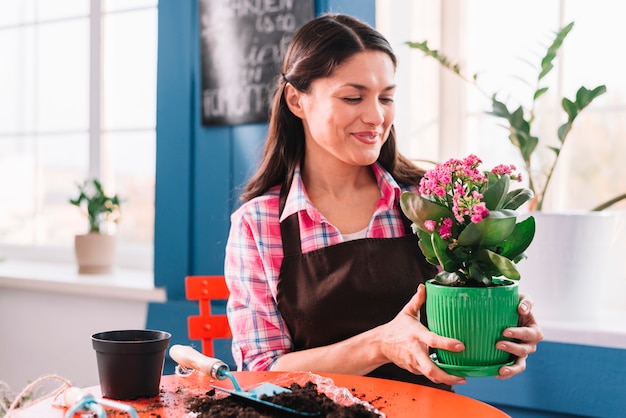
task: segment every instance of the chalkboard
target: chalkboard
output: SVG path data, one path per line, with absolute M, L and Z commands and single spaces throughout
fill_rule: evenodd
M 314 14 L 314 0 L 199 0 L 200 12 L 202 71 L 202 125 L 223 125 L 267 122 L 270 97 L 281 69 L 282 62 L 288 43 L 297 29 L 312 18 Z

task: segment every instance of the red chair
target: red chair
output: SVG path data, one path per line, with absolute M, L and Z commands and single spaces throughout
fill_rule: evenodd
M 210 357 L 214 357 L 214 351 L 213 340 L 217 339 L 232 338 L 231 331 L 225 314 L 213 314 L 211 311 L 211 300 L 224 300 L 228 299 L 229 291 L 226 285 L 224 276 L 187 276 L 185 279 L 186 299 L 191 300 L 197 300 L 199 304 L 199 316 L 192 316 L 188 317 L 188 335 L 191 340 L 202 340 L 202 353 Z

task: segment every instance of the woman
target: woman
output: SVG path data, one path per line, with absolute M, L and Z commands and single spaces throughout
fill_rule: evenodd
M 398 202 L 402 190 L 416 190 L 423 172 L 397 152 L 393 125 L 396 58 L 386 39 L 371 27 L 346 15 L 325 15 L 308 22 L 294 36 L 287 51 L 274 98 L 263 162 L 243 193 L 244 204 L 232 215 L 232 224 L 226 251 L 225 274 L 231 294 L 227 308 L 233 336 L 233 354 L 239 370 L 302 370 L 376 376 L 447 388 L 465 382 L 464 378 L 453 376 L 436 367 L 429 357 L 430 348 L 463 351 L 463 342 L 435 335 L 426 329 L 423 308 L 426 296 L 423 282 L 434 275 L 435 269 L 425 261 Z M 506 329 L 503 335 L 521 342 L 500 341 L 498 347 L 518 357 L 516 363 L 499 371 L 502 379 L 523 372 L 527 355 L 533 352 L 543 336 L 530 311 L 530 300 L 520 302 L 520 327 Z

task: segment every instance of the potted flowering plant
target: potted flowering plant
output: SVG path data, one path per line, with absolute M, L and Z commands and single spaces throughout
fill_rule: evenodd
M 512 165 L 500 165 L 487 172 L 479 168 L 482 162 L 475 154 L 462 159 L 451 159 L 427 172 L 420 183 L 419 193 L 405 192 L 401 195 L 401 209 L 413 223 L 413 230 L 419 239 L 418 245 L 428 262 L 440 267 L 440 271 L 426 283 L 427 293 L 426 309 L 429 328 L 435 333 L 463 341 L 467 349 L 459 353 L 437 350 L 432 359 L 450 373 L 465 376 L 487 376 L 496 374 L 501 366 L 510 362 L 509 354 L 495 348 L 496 342 L 502 339 L 502 332 L 505 328 L 517 325 L 517 306 L 519 302 L 517 282 L 521 277 L 515 265 L 522 260 L 535 234 L 535 221 L 532 215 L 518 221 L 518 208 L 533 197 L 532 190 L 525 188 L 510 189 L 511 181 L 521 181 L 521 177 Z
M 106 229 L 111 222 L 118 223 L 120 216 L 120 198 L 116 195 L 111 196 L 106 194 L 100 181 L 94 178 L 86 180 L 81 184 L 77 184 L 79 195 L 74 199 L 69 199 L 69 203 L 81 209 L 88 219 L 88 233 L 75 235 L 75 252 L 80 274 L 97 274 L 110 273 L 115 260 L 116 240 L 112 234 L 106 233 Z

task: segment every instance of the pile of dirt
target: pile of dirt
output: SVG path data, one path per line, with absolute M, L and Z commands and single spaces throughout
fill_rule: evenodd
M 344 406 L 337 403 L 324 394 L 317 391 L 317 385 L 308 381 L 304 386 L 294 383 L 289 386 L 290 391 L 263 398 L 265 400 L 301 412 L 312 414 L 319 413 L 319 417 L 336 418 L 379 418 L 378 414 L 369 410 L 361 404 L 356 404 L 349 406 Z M 271 418 L 287 416 L 295 416 L 292 414 L 286 414 L 275 408 L 268 408 L 257 402 L 252 402 L 235 396 L 221 397 L 216 397 L 216 390 L 211 390 L 203 396 L 195 396 L 187 399 L 187 406 L 189 410 L 196 413 L 198 418 Z

